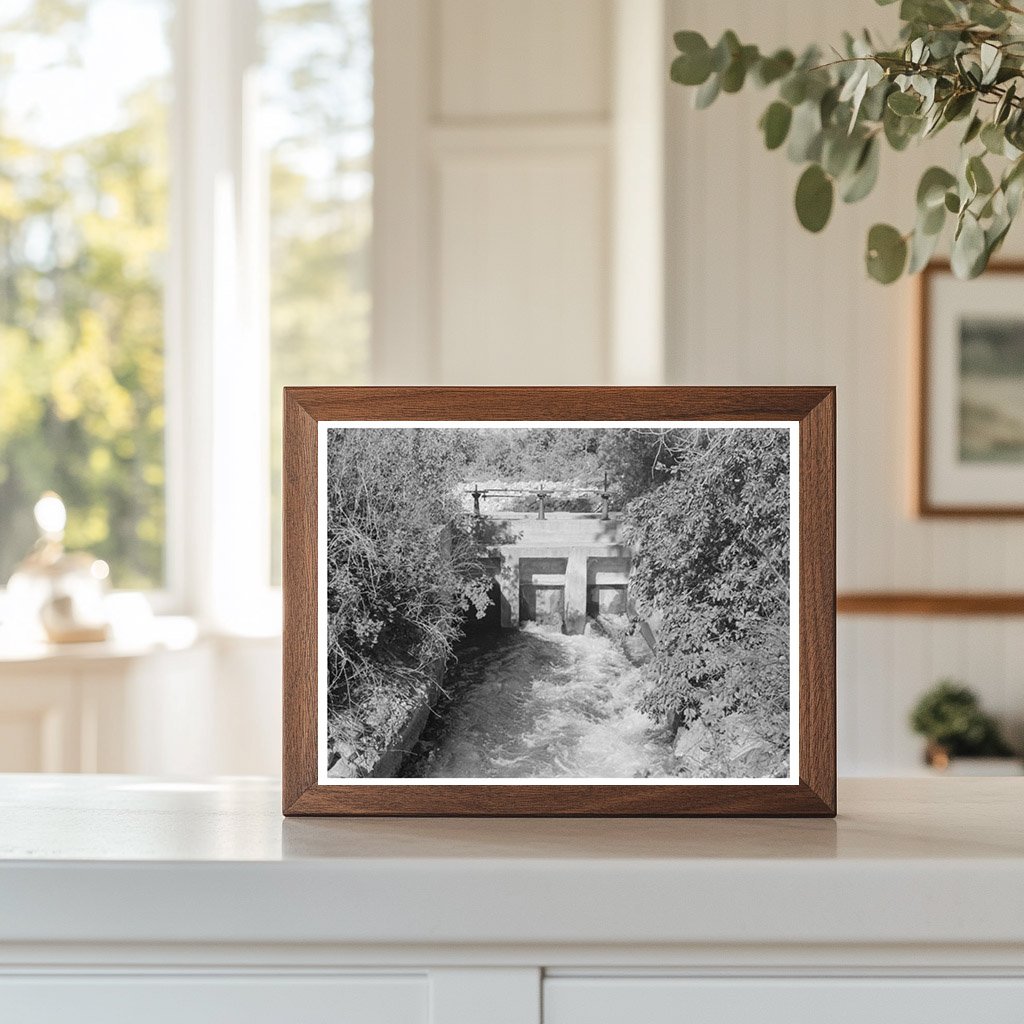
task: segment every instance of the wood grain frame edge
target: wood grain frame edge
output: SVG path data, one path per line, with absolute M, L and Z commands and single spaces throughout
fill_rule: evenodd
M 952 272 L 949 260 L 932 260 L 921 272 L 916 283 L 917 335 L 913 348 L 915 355 L 912 370 L 916 414 L 914 418 L 915 434 L 910 447 L 917 462 L 910 472 L 913 483 L 912 510 L 919 519 L 1000 519 L 1024 517 L 1024 505 L 997 506 L 981 505 L 953 505 L 937 504 L 929 497 L 929 464 L 927 447 L 930 418 L 932 413 L 929 392 L 930 354 L 929 345 L 932 323 L 932 284 L 936 274 Z M 1024 274 L 1024 260 L 1005 259 L 993 262 L 986 268 L 985 275 L 1012 274 Z
M 284 398 L 284 558 L 283 813 L 288 816 L 344 815 L 348 816 L 601 817 L 832 817 L 836 814 L 835 743 L 835 387 L 715 388 L 422 388 L 286 388 Z M 558 420 L 574 418 L 563 411 L 585 405 L 583 418 L 643 419 L 649 406 L 687 397 L 709 410 L 694 416 L 663 413 L 648 418 L 795 418 L 800 424 L 800 646 L 801 650 L 799 786 L 687 787 L 686 806 L 678 806 L 680 789 L 662 786 L 533 786 L 341 787 L 317 785 L 316 763 L 317 425 L 320 420 L 344 418 L 346 400 L 368 410 L 387 403 L 397 412 L 368 419 L 450 419 L 452 413 L 424 415 L 422 403 L 466 399 L 469 393 L 478 398 L 523 401 L 535 409 L 538 396 L 560 409 L 559 415 L 519 417 Z M 609 416 L 631 398 L 644 408 L 631 416 Z M 410 399 L 418 409 L 397 413 Z M 812 646 L 804 626 L 813 630 L 816 640 Z M 611 408 L 589 416 L 594 405 Z

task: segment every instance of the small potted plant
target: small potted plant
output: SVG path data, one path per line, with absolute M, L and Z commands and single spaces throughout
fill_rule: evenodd
M 1003 759 L 1003 763 L 996 766 L 1005 774 L 1019 774 L 1019 765 L 994 718 L 982 710 L 976 694 L 969 688 L 949 680 L 943 680 L 922 696 L 911 714 L 910 723 L 914 731 L 926 738 L 925 762 L 933 768 L 942 771 L 949 770 L 955 759 Z M 968 774 L 978 774 L 978 767 L 991 768 L 991 764 L 983 766 L 975 762 L 975 771 Z

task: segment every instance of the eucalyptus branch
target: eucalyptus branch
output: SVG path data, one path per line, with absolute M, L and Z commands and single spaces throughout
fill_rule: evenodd
M 799 57 L 787 49 L 765 55 L 727 30 L 713 47 L 699 33 L 683 31 L 674 36 L 679 53 L 672 65 L 671 77 L 680 84 L 697 87 L 696 106 L 706 108 L 722 93 L 736 93 L 749 82 L 774 89 L 777 94 L 758 121 L 768 150 L 784 147 L 790 160 L 804 166 L 795 193 L 796 216 L 813 233 L 822 230 L 830 219 L 837 194 L 846 203 L 858 202 L 872 192 L 879 174 L 879 151 L 884 142 L 898 152 L 961 121 L 965 128 L 956 168 L 930 167 L 917 189 L 915 225 L 907 232 L 879 223 L 869 231 L 865 267 L 882 284 L 921 270 L 932 257 L 949 219 L 953 220 L 952 266 L 961 278 L 979 275 L 1001 245 L 1020 208 L 1024 189 L 1024 27 L 1024 10 L 1008 0 L 901 0 L 899 44 L 889 50 L 876 47 L 866 33 L 859 39 L 847 34 L 842 48 L 831 47 L 837 59 L 824 62 L 814 46 Z M 896 0 L 875 0 L 884 7 Z

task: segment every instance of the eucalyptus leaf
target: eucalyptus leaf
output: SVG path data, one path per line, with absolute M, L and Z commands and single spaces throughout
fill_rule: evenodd
M 1006 27 L 1008 20 L 1005 14 L 987 2 L 975 2 L 970 4 L 968 15 L 971 21 L 990 29 L 999 30 Z
M 1003 155 L 1006 141 L 1004 129 L 1000 125 L 990 122 L 982 127 L 980 134 L 980 140 L 988 152 L 994 155 Z
M 1013 109 L 1013 102 L 1016 96 L 1016 82 L 1011 82 L 1005 90 L 996 107 L 993 119 L 998 125 L 1007 120 Z
M 722 35 L 711 53 L 711 70 L 720 74 L 726 70 L 732 63 L 735 55 L 741 50 L 741 43 L 733 30 L 727 30 Z
M 989 41 L 981 44 L 979 53 L 982 72 L 981 84 L 985 86 L 993 84 L 995 81 L 1002 63 L 1002 49 Z
M 790 106 L 780 101 L 774 101 L 766 110 L 762 116 L 760 124 L 764 133 L 765 144 L 767 149 L 772 150 L 779 148 L 784 142 L 789 131 L 793 112 Z
M 869 275 L 875 280 L 883 284 L 888 284 L 898 279 L 902 274 L 907 261 L 907 242 L 896 228 L 886 224 L 876 224 L 869 230 L 867 242 L 866 264 Z
M 976 98 L 973 93 L 961 93 L 950 96 L 943 106 L 943 117 L 946 122 L 957 120 L 970 113 L 974 105 Z
M 994 190 L 994 183 L 991 175 L 980 156 L 973 156 L 968 161 L 966 171 L 967 180 L 972 186 L 976 194 L 988 195 Z
M 883 116 L 883 127 L 886 140 L 895 151 L 902 151 L 921 128 L 923 124 L 923 118 L 917 117 L 902 117 L 893 113 L 891 109 L 887 109 Z
M 713 73 L 705 83 L 699 87 L 695 94 L 694 103 L 696 109 L 705 109 L 711 105 L 717 97 L 721 90 L 720 77 L 717 73 Z
M 854 137 L 844 133 L 836 126 L 823 132 L 820 162 L 827 174 L 834 178 L 840 178 L 853 170 L 861 155 L 865 142 L 864 136 Z
M 975 268 L 984 260 L 986 252 L 985 234 L 978 220 L 969 212 L 965 212 L 961 219 L 960 225 L 954 238 L 951 255 L 951 266 L 955 275 L 962 279 L 968 279 L 977 275 Z
M 780 87 L 779 97 L 792 106 L 795 107 L 804 102 L 807 97 L 807 77 L 805 72 L 797 71 L 787 76 L 783 81 Z
M 929 263 L 936 249 L 942 232 L 927 233 L 919 228 L 914 231 L 911 240 L 907 272 L 911 274 L 918 273 Z
M 796 163 L 819 159 L 821 154 L 822 144 L 822 127 L 818 103 L 806 101 L 794 110 L 788 138 L 787 153 L 790 160 Z
M 927 169 L 921 177 L 916 195 L 916 199 L 919 210 L 926 212 L 931 209 L 944 204 L 946 193 L 949 188 L 956 184 L 957 180 L 955 176 L 943 168 L 934 166 Z
M 770 56 L 762 57 L 753 70 L 753 78 L 760 86 L 765 87 L 782 78 L 790 72 L 795 64 L 795 57 L 791 51 L 784 49 L 777 51 Z
M 893 113 L 902 116 L 915 114 L 920 108 L 920 98 L 910 93 L 895 91 L 888 96 L 888 106 Z
M 866 197 L 874 187 L 878 178 L 880 163 L 879 152 L 880 148 L 877 137 L 871 137 L 863 146 L 861 154 L 853 173 L 849 180 L 844 186 L 842 193 L 842 200 L 847 203 L 855 203 Z
M 947 211 L 946 205 L 944 203 L 926 210 L 919 210 L 916 230 L 927 235 L 939 235 L 944 227 Z
M 817 232 L 823 229 L 830 218 L 834 196 L 834 188 L 831 180 L 819 165 L 813 163 L 805 169 L 798 182 L 795 197 L 795 205 L 798 218 L 804 228 L 812 232 Z
M 978 136 L 983 126 L 982 120 L 975 115 L 970 122 L 961 142 L 961 146 L 966 146 Z
M 901 152 L 913 141 L 939 133 L 954 121 L 964 121 L 956 175 L 941 167 L 926 170 L 918 186 L 914 230 L 906 237 L 889 225 L 875 225 L 869 234 L 868 272 L 877 280 L 894 281 L 908 264 L 914 273 L 931 258 L 949 213 L 956 215 L 954 246 L 958 273 L 969 277 L 982 270 L 1024 205 L 1024 10 L 1016 10 L 1023 0 L 900 0 L 900 39 L 888 48 L 879 48 L 869 32 L 843 34 L 831 57 L 812 45 L 797 57 L 787 48 L 764 54 L 755 46 L 742 44 L 734 32 L 726 30 L 712 49 L 700 33 L 685 31 L 674 36 L 679 53 L 670 72 L 674 80 L 695 87 L 698 107 L 709 106 L 721 92 L 737 92 L 750 82 L 774 90 L 758 123 L 768 149 L 783 149 L 790 160 L 804 165 L 795 196 L 798 220 L 810 230 L 820 231 L 829 219 L 837 196 L 851 203 L 868 194 L 879 179 L 882 146 Z
M 758 59 L 759 55 L 757 47 L 743 46 L 734 55 L 732 62 L 721 74 L 721 87 L 723 92 L 730 93 L 738 92 L 743 86 L 748 72 Z
M 702 56 L 680 55 L 671 62 L 670 76 L 673 81 L 685 85 L 699 85 L 704 83 L 711 73 L 711 68 L 709 52 L 705 51 Z

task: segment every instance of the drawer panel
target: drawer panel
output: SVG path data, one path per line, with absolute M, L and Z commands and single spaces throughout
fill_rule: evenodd
M 139 976 L 133 975 L 0 977 L 0 1020 L 29 1024 L 50 1024 L 62 1020 L 83 1024 L 115 1024 L 137 1020 L 152 1024 L 293 1024 L 297 1021 L 328 1021 L 332 1024 L 428 1024 L 428 986 L 425 976 L 327 976 L 278 975 L 269 977 L 243 975 L 221 976 Z
M 821 1024 L 962 1024 L 966 1021 L 983 1021 L 987 1024 L 1020 1024 L 1024 1019 L 1024 979 L 885 979 L 811 978 L 796 979 L 587 978 L 551 977 L 544 984 L 544 1024 L 734 1024 L 738 1021 L 755 1020 L 760 1024 L 793 1024 L 798 1020 Z

